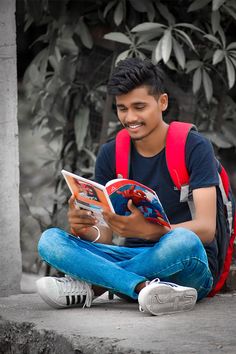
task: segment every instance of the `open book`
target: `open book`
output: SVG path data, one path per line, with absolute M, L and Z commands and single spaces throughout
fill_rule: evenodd
M 170 224 L 159 199 L 155 192 L 148 187 L 138 182 L 128 179 L 115 179 L 108 182 L 105 186 L 85 178 L 79 176 L 65 170 L 61 170 L 62 173 L 66 181 L 71 192 L 75 196 L 76 202 L 76 207 L 86 209 L 92 211 L 93 215 L 98 219 L 100 225 L 106 225 L 102 215 L 102 210 L 106 208 L 115 213 L 121 215 L 130 215 L 130 212 L 127 206 L 128 200 L 131 199 L 134 205 L 141 211 L 145 218 L 151 222 L 170 227 Z

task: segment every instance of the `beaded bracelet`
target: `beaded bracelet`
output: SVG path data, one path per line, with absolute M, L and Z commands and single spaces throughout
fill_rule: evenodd
M 94 243 L 99 240 L 100 236 L 101 238 L 101 233 L 98 227 L 96 226 L 92 226 L 92 228 L 96 229 L 98 233 L 97 237 L 91 242 Z

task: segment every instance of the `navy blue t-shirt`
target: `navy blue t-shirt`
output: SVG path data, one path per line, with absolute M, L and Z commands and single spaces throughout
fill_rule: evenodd
M 180 193 L 174 185 L 167 168 L 165 152 L 165 148 L 159 153 L 152 157 L 144 157 L 138 153 L 133 144 L 131 148 L 130 171 L 129 178 L 133 179 L 155 190 L 162 204 L 171 224 L 175 224 L 191 220 L 191 214 L 187 202 L 180 202 Z M 190 178 L 190 192 L 194 189 L 219 185 L 219 181 L 216 161 L 211 143 L 204 137 L 196 131 L 191 131 L 188 136 L 186 144 L 186 165 Z M 101 147 L 97 158 L 95 170 L 95 178 L 97 182 L 104 185 L 109 181 L 116 178 L 115 167 L 115 140 L 110 141 Z M 209 265 L 213 276 L 215 280 L 218 274 L 217 257 L 217 248 L 215 240 L 208 245 L 204 245 L 208 256 Z M 133 247 L 146 246 L 153 244 L 152 242 L 136 238 L 127 238 L 125 241 L 125 246 Z

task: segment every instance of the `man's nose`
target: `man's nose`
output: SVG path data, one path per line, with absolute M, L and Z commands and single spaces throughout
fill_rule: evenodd
M 134 122 L 138 119 L 137 118 L 133 111 L 131 110 L 127 110 L 125 118 L 126 121 L 130 123 L 133 122 Z

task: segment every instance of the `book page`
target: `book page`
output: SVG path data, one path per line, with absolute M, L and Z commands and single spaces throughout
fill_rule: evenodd
M 93 215 L 98 220 L 100 225 L 107 226 L 104 220 L 103 221 L 102 210 L 106 208 L 113 212 L 115 212 L 112 205 L 107 194 L 106 188 L 102 185 L 95 182 L 74 174 L 68 171 L 62 170 L 62 173 L 73 196 L 75 196 L 76 202 L 76 207 L 81 208 L 92 211 Z

